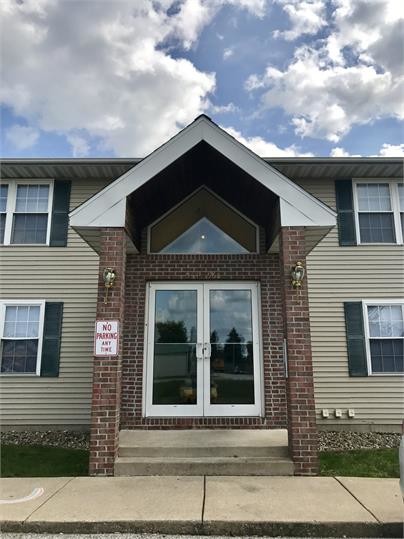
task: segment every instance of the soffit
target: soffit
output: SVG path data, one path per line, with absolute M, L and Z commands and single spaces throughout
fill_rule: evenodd
M 107 158 L 79 159 L 75 158 L 57 159 L 38 158 L 34 159 L 20 158 L 2 158 L 0 162 L 0 177 L 13 179 L 24 178 L 50 178 L 86 180 L 90 178 L 101 179 L 113 181 L 138 164 L 143 158 Z M 307 179 L 319 180 L 361 178 L 403 178 L 403 158 L 297 158 L 276 158 L 264 157 L 264 161 L 292 180 Z
M 117 159 L 111 160 L 87 160 L 67 159 L 62 161 L 56 160 L 43 160 L 39 159 L 31 160 L 26 159 L 14 160 L 5 159 L 0 161 L 0 173 L 2 178 L 15 179 L 20 179 L 24 178 L 31 179 L 43 179 L 47 178 L 54 179 L 62 179 L 86 181 L 90 179 L 100 179 L 112 182 L 137 164 L 141 160 L 121 160 Z

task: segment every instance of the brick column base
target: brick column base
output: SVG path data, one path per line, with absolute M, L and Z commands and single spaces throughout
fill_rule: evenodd
M 296 289 L 292 288 L 290 271 L 300 259 L 306 268 L 305 251 L 305 233 L 303 227 L 282 227 L 280 235 L 280 259 L 283 289 L 285 337 L 287 341 L 288 372 L 287 389 L 288 429 L 290 454 L 295 466 L 295 475 L 316 475 L 318 471 L 318 434 L 316 422 L 310 330 L 308 294 L 306 276 L 301 288 Z
M 121 386 L 121 364 L 125 287 L 126 245 L 126 234 L 123 228 L 105 228 L 101 230 L 101 243 L 99 267 L 99 275 L 98 296 L 96 318 L 102 320 L 118 320 L 120 329 L 119 355 L 115 357 L 94 357 L 93 372 L 93 386 L 90 437 L 90 475 L 114 475 L 114 462 L 117 455 L 120 420 Z M 104 285 L 103 272 L 106 267 L 112 267 L 116 272 L 116 281 L 114 287 L 109 290 L 108 294 L 107 303 L 104 302 L 106 289 Z

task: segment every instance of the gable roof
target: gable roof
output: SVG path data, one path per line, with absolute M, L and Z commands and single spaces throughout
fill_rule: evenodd
M 218 126 L 206 116 L 202 115 L 132 168 L 76 209 L 70 213 L 70 223 L 75 229 L 105 227 L 117 227 L 125 225 L 125 217 L 126 197 L 132 193 L 200 142 L 204 141 L 229 159 L 235 164 L 278 196 L 280 201 L 281 226 L 311 226 L 330 227 L 336 224 L 336 214 L 332 209 L 297 185 Z

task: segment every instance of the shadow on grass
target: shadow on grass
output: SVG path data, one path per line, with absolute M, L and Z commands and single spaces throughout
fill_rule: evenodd
M 23 446 L 11 445 L 1 445 L 1 477 L 55 477 L 84 476 L 88 475 L 88 468 L 89 452 L 85 450 L 38 446 Z

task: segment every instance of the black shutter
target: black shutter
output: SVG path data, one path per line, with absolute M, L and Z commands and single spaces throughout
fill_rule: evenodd
M 363 377 L 368 375 L 365 338 L 364 329 L 362 302 L 344 302 L 347 343 L 348 357 L 349 375 L 353 377 Z
M 357 243 L 355 224 L 355 218 L 353 202 L 352 180 L 335 180 L 336 204 L 338 216 L 338 221 L 339 243 L 342 246 L 349 246 L 356 245 Z
M 46 302 L 45 307 L 44 326 L 41 365 L 41 376 L 48 377 L 57 377 L 59 374 L 59 369 L 60 347 L 62 323 L 63 311 L 63 303 L 59 302 Z
M 71 183 L 70 181 L 54 181 L 53 205 L 51 223 L 50 246 L 55 247 L 63 247 L 67 245 L 67 239 L 69 220 L 68 216 L 69 212 L 70 199 Z

